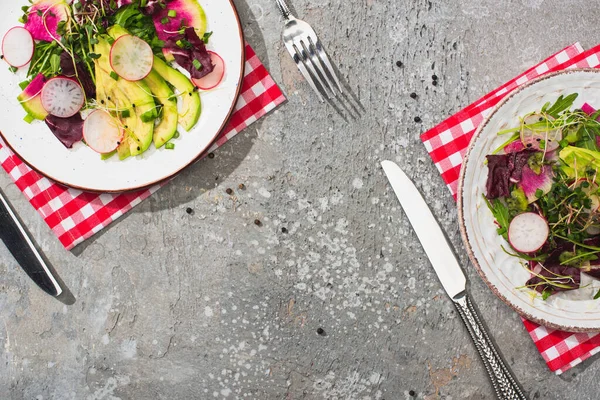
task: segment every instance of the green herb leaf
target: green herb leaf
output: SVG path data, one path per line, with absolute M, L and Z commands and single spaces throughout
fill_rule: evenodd
M 595 300 L 599 298 L 600 298 L 600 289 L 595 295 L 593 298 Z
M 165 143 L 165 149 L 172 150 L 175 148 L 175 144 L 170 142 L 166 142 L 168 143 Z
M 202 38 L 203 42 L 206 44 L 208 44 L 209 39 L 212 35 L 213 33 L 212 31 L 210 32 L 205 32 Z
M 552 290 L 547 288 L 543 290 L 542 295 L 542 299 L 545 300 L 552 295 Z
M 111 71 L 110 74 L 110 76 L 113 80 L 118 81 L 119 79 L 119 75 L 113 71 Z
M 26 123 L 31 124 L 36 118 L 31 115 L 32 114 L 27 114 L 23 119 Z
M 152 109 L 142 114 L 140 117 L 144 123 L 147 123 L 153 121 L 157 118 L 156 109 Z
M 25 80 L 27 81 L 23 81 L 19 83 L 19 87 L 23 90 L 25 90 L 29 84 L 30 84 L 31 80 Z
M 502 236 L 508 241 L 508 236 L 507 234 L 510 221 L 509 212 L 508 208 L 501 200 L 497 199 L 493 199 L 491 202 L 483 195 L 485 201 L 488 207 L 492 213 L 498 225 L 497 233 Z
M 549 115 L 555 118 L 558 118 L 560 113 L 566 110 L 570 109 L 578 95 L 577 93 L 573 93 L 565 97 L 561 95 L 552 106 L 546 109 L 543 108 L 542 110 Z

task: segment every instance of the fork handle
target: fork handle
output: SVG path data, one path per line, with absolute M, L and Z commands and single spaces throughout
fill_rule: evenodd
M 519 385 L 509 369 L 500 356 L 489 336 L 466 292 L 454 298 L 453 301 L 473 340 L 487 372 L 490 378 L 497 397 L 502 400 L 527 400 Z
M 293 18 L 288 6 L 285 1 L 286 0 L 275 0 L 281 13 L 286 20 L 289 20 Z

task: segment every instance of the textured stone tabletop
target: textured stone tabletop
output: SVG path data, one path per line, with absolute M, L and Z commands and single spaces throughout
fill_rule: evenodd
M 317 30 L 344 80 L 363 106 L 358 119 L 340 115 L 331 105 L 319 105 L 280 42 L 282 21 L 272 0 L 236 0 L 246 36 L 288 97 L 288 102 L 216 151 L 215 158 L 200 161 L 116 223 L 68 253 L 5 174 L 0 173 L 0 185 L 78 301 L 68 307 L 39 291 L 0 244 L 0 399 L 363 399 L 493 399 L 492 389 L 466 331 L 437 280 L 379 166 L 381 159 L 394 159 L 415 180 L 458 251 L 470 281 L 471 292 L 503 354 L 532 399 L 596 399 L 600 363 L 596 356 L 559 377 L 547 368 L 517 316 L 489 291 L 467 260 L 459 236 L 455 204 L 420 141 L 420 133 L 547 56 L 578 40 L 586 49 L 600 42 L 600 10 L 593 2 L 581 0 L 446 1 L 406 0 L 293 0 L 293 9 Z

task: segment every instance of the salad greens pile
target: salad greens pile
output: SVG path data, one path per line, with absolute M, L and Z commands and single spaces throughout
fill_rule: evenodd
M 223 76 L 224 66 L 221 57 L 205 48 L 211 33 L 206 31 L 206 15 L 197 0 L 30 0 L 31 4 L 22 7 L 23 14 L 19 21 L 24 25 L 12 28 L 4 37 L 3 57 L 14 73 L 21 67 L 27 67 L 27 79 L 19 84 L 24 91 L 18 98 L 27 113 L 25 120 L 30 123 L 36 120 L 44 120 L 56 137 L 68 148 L 81 140 L 105 159 L 117 153 L 120 159 L 141 154 L 154 142 L 155 146 L 173 149 L 175 145 L 171 140 L 179 136 L 178 126 L 188 131 L 195 127 L 201 112 L 200 90 L 208 90 L 218 85 Z M 94 123 L 85 124 L 86 117 L 97 110 L 108 114 L 93 118 Z M 171 63 L 189 74 L 185 75 Z M 211 75 L 217 66 L 218 71 Z
M 600 113 L 586 103 L 580 108 L 572 109 L 578 94 L 574 93 L 567 96 L 561 96 L 553 103 L 547 103 L 540 110 L 522 116 L 517 126 L 500 131 L 498 135 L 510 135 L 509 139 L 485 159 L 489 170 L 484 199 L 495 219 L 497 231 L 509 244 L 508 248 L 502 247 L 506 253 L 524 260 L 532 276 L 522 288 L 533 289 L 545 299 L 559 292 L 581 288 L 581 274 L 585 273 L 594 278 L 600 279 L 600 124 Z M 600 298 L 600 292 L 594 298 Z

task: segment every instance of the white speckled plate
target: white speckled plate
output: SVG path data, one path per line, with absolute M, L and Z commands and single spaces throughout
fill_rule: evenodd
M 502 252 L 501 245 L 507 246 L 503 238 L 497 235 L 493 217 L 483 199 L 488 170 L 484 163 L 485 157 L 507 139 L 496 135 L 498 131 L 518 124 L 518 117 L 530 112 L 538 110 L 548 101 L 554 102 L 560 94 L 580 93 L 573 107 L 579 107 L 586 102 L 595 107 L 600 108 L 600 70 L 584 69 L 574 69 L 546 75 L 521 87 L 501 102 L 479 127 L 473 138 L 466 155 L 459 181 L 458 198 L 459 218 L 463 240 L 472 261 L 483 279 L 495 294 L 524 317 L 543 325 L 569 331 L 579 332 L 600 331 L 600 300 L 593 300 L 593 296 L 600 289 L 600 282 L 582 274 L 582 285 L 587 287 L 554 295 L 544 301 L 538 296 L 533 296 L 532 289 L 517 289 L 525 284 L 531 275 L 517 259 Z
M 175 150 L 151 148 L 140 156 L 119 161 L 117 156 L 103 162 L 98 155 L 82 143 L 78 143 L 71 149 L 66 149 L 53 135 L 43 122 L 36 121 L 30 125 L 23 121 L 25 112 L 16 99 L 21 90 L 17 84 L 25 79 L 26 68 L 22 68 L 17 74 L 9 73 L 7 64 L 0 60 L 0 133 L 5 142 L 31 167 L 46 176 L 65 185 L 90 191 L 117 192 L 143 188 L 171 177 L 193 162 L 210 146 L 229 118 L 238 97 L 243 76 L 244 54 L 244 42 L 239 18 L 232 1 L 223 0 L 217 1 L 200 0 L 208 20 L 207 31 L 213 31 L 208 48 L 219 53 L 225 61 L 226 73 L 223 81 L 216 90 L 201 93 L 203 111 L 198 124 L 189 132 L 182 131 L 180 138 L 174 141 Z M 18 25 L 18 18 L 22 15 L 21 6 L 28 4 L 26 0 L 6 2 L 0 17 L 0 37 L 12 27 Z

